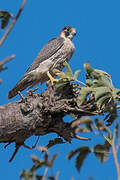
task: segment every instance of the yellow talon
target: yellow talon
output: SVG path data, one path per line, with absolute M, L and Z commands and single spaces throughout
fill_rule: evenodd
M 54 68 L 52 72 L 56 75 L 60 75 L 58 74 L 62 72 L 61 71 L 55 68 Z
M 58 81 L 59 80 L 52 77 L 52 76 L 49 72 L 48 70 L 47 74 L 50 80 L 52 85 L 55 84 L 53 83 Z
M 60 71 L 61 70 L 55 69 L 53 69 L 53 73 L 56 75 L 58 75 L 60 79 L 66 78 L 66 77 L 65 73 Z

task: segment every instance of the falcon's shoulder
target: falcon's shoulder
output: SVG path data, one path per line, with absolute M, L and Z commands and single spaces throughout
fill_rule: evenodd
M 56 38 L 54 38 L 49 41 L 48 42 L 42 49 L 35 60 L 32 64 L 28 69 L 26 72 L 26 73 L 30 73 L 28 72 L 32 71 L 38 67 L 40 63 L 41 63 L 49 58 L 57 52 L 64 44 L 64 38 L 60 37 Z

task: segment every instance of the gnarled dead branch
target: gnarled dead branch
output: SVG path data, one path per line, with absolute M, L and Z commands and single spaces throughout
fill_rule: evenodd
M 53 132 L 57 133 L 59 136 L 63 137 L 66 141 L 71 142 L 72 138 L 74 138 L 81 139 L 78 135 L 76 135 L 75 126 L 74 129 L 71 125 L 71 121 L 70 123 L 66 122 L 63 121 L 63 117 L 72 113 L 79 117 L 89 115 L 95 115 L 96 113 L 96 107 L 89 99 L 89 102 L 84 103 L 84 105 L 80 107 L 78 107 L 76 102 L 77 96 L 77 94 L 73 86 L 74 85 L 67 84 L 64 88 L 56 89 L 56 88 L 52 86 L 48 86 L 47 90 L 42 93 L 41 96 L 38 92 L 38 94 L 34 94 L 30 91 L 27 95 L 26 98 L 21 100 L 17 102 L 12 102 L 3 106 L 0 107 L 0 142 L 4 142 L 9 144 L 13 142 L 17 143 L 16 144 L 16 153 L 18 149 L 22 144 L 24 147 L 24 141 L 31 136 L 34 135 L 38 136 L 47 134 Z M 85 140 L 89 140 L 86 138 L 81 138 L 82 139 Z M 11 161 L 14 158 L 12 157 Z

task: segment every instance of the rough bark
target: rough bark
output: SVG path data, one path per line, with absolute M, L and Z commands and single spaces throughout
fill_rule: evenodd
M 57 89 L 55 87 L 48 85 L 46 92 L 45 90 L 42 94 L 36 93 L 38 94 L 33 94 L 31 91 L 27 93 L 27 95 L 25 99 L 21 99 L 20 101 L 16 102 L 12 102 L 3 106 L 0 107 L 0 142 L 4 142 L 9 144 L 15 141 L 17 150 L 19 146 L 24 145 L 24 141 L 31 136 L 34 135 L 38 136 L 47 134 L 53 132 L 57 133 L 59 136 L 63 137 L 66 141 L 71 142 L 71 139 L 77 137 L 75 132 L 75 128 L 71 128 L 71 122 L 69 123 L 64 122 L 63 117 L 72 113 L 76 114 L 77 116 L 78 117 L 90 115 L 95 115 L 96 107 L 93 102 L 92 100 L 86 100 L 86 102 L 80 107 L 78 107 L 76 102 L 77 100 L 78 92 L 74 86 L 69 84 L 63 88 Z

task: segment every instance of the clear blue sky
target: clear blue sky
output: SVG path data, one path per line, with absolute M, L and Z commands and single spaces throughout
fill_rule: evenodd
M 41 48 L 46 44 L 46 42 L 52 38 L 57 36 L 62 28 L 66 25 L 71 25 L 77 29 L 77 34 L 73 41 L 75 42 L 76 49 L 75 53 L 70 62 L 70 64 L 73 70 L 81 69 L 83 72 L 83 63 L 89 60 L 93 67 L 106 71 L 112 76 L 113 82 L 116 87 L 120 88 L 119 78 L 118 77 L 120 70 L 119 71 L 120 63 L 120 0 L 74 0 L 62 0 L 58 1 L 54 0 L 46 0 L 42 1 L 38 0 L 28 0 L 24 10 L 20 18 L 11 33 L 0 50 L 0 58 L 1 60 L 12 54 L 16 54 L 16 58 L 7 64 L 8 70 L 2 72 L 1 75 L 3 82 L 0 86 L 0 98 L 1 104 L 5 104 L 11 101 L 20 99 L 17 97 L 8 101 L 7 96 L 8 92 L 23 75 L 27 68 L 31 64 Z M 69 180 L 73 177 L 77 180 L 88 180 L 88 176 L 93 176 L 97 180 L 116 180 L 116 171 L 112 155 L 110 155 L 110 160 L 101 165 L 92 153 L 86 160 L 80 174 L 77 171 L 74 167 L 74 161 L 67 161 L 65 157 L 69 151 L 74 149 L 79 146 L 89 144 L 92 148 L 92 143 L 99 143 L 104 140 L 95 135 L 90 143 L 82 141 L 73 140 L 71 145 L 69 144 L 55 146 L 49 151 L 52 153 L 59 151 L 59 156 L 54 167 L 54 172 L 60 170 L 59 180 Z M 35 150 L 31 151 L 23 148 L 20 149 L 12 163 L 7 162 L 14 150 L 14 145 L 10 145 L 6 150 L 2 149 L 4 144 L 1 144 L 0 152 L 1 166 L 0 179 L 5 180 L 11 179 L 15 180 L 19 179 L 19 174 L 23 169 L 29 169 L 32 164 L 30 157 L 31 154 L 37 154 L 40 158 L 40 153 Z M 21 0 L 1 0 L 0 5 L 0 9 L 9 11 L 15 15 L 22 2 Z M 45 146 L 52 137 L 57 137 L 57 134 L 50 134 L 40 138 L 39 145 Z M 27 144 L 32 145 L 37 138 L 33 137 L 27 140 Z M 4 31 L 0 30 L 0 36 L 1 38 Z M 41 92 L 43 88 L 41 87 Z

